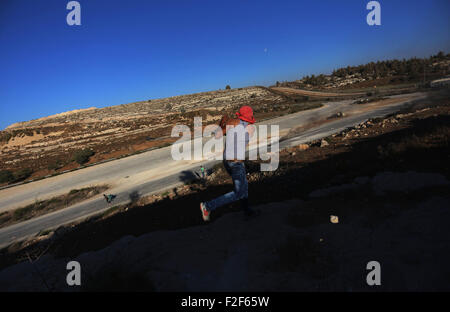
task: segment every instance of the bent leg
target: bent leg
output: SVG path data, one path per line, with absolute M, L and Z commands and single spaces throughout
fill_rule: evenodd
M 248 198 L 248 184 L 246 179 L 245 168 L 244 163 L 232 163 L 226 166 L 227 171 L 231 174 L 234 186 L 234 191 L 230 192 L 216 198 L 206 203 L 207 210 L 211 211 L 219 207 L 226 205 L 235 201 L 243 199 Z
M 235 201 L 238 200 L 238 199 L 235 192 L 233 191 L 228 193 L 227 193 L 205 203 L 206 205 L 207 210 L 210 211 L 214 210 L 219 207 L 226 205 Z

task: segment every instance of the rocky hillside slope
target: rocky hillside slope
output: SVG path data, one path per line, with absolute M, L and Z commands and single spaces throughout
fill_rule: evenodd
M 96 162 L 168 144 L 174 139 L 169 138 L 172 127 L 176 124 L 192 125 L 194 116 L 201 116 L 205 125 L 218 121 L 224 113 L 231 113 L 243 105 L 251 105 L 257 114 L 265 115 L 287 112 L 288 98 L 262 87 L 249 87 L 200 93 L 146 101 L 101 108 L 94 108 L 72 111 L 12 125 L 0 133 L 0 170 L 8 170 L 17 177 L 22 169 L 22 177 L 27 174 L 34 178 L 79 167 L 72 157 L 76 152 L 85 149 L 91 150 L 94 155 L 88 163 Z M 15 182 L 12 177 L 10 182 Z

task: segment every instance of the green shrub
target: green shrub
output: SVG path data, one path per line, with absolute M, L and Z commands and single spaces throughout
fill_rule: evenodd
M 301 103 L 309 101 L 309 96 L 301 96 L 294 99 L 295 103 Z
M 24 136 L 34 136 L 34 131 L 30 129 L 25 129 L 24 131 L 23 129 Z
M 91 156 L 92 156 L 96 153 L 95 152 L 88 148 L 85 149 L 76 151 L 73 155 L 71 160 L 76 162 L 81 165 L 88 162 Z
M 11 133 L 2 131 L 1 133 L 0 131 L 0 140 L 1 142 L 5 142 L 8 143 L 12 136 Z
M 69 195 L 72 195 L 77 193 L 81 191 L 80 189 L 72 189 L 69 193 Z
M 19 170 L 14 173 L 14 179 L 16 182 L 25 180 L 26 179 L 29 177 L 30 177 L 33 172 L 30 168 L 24 168 Z
M 11 171 L 7 170 L 1 170 L 0 173 L 0 183 L 4 183 L 13 181 L 14 180 L 14 176 Z
M 49 164 L 48 164 L 47 168 L 49 169 L 47 170 L 57 170 L 63 167 L 63 165 L 59 160 L 54 162 L 53 162 Z
M 14 210 L 13 215 L 13 220 L 24 220 L 29 219 L 33 211 L 36 207 L 36 204 L 32 204 L 25 207 Z

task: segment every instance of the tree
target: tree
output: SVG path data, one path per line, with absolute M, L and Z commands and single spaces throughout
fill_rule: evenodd
M 230 85 L 226 85 L 226 88 L 224 89 L 229 90 L 231 89 Z
M 0 172 L 0 183 L 4 183 L 13 181 L 14 180 L 14 176 L 11 171 L 7 170 L 3 170 L 1 171 Z
M 90 157 L 94 155 L 95 153 L 95 152 L 88 148 L 85 149 L 76 151 L 73 155 L 72 158 L 72 160 L 77 162 L 77 163 L 81 165 L 89 161 Z
M 22 169 L 21 169 L 14 174 L 15 178 L 15 181 L 21 181 L 26 179 L 34 172 L 29 168 L 24 168 Z

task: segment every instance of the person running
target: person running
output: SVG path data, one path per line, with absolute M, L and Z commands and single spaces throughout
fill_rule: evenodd
M 248 184 L 244 162 L 245 158 L 245 149 L 254 133 L 254 126 L 252 126 L 255 120 L 251 106 L 242 106 L 237 114 L 238 120 L 234 120 L 228 121 L 228 125 L 232 125 L 234 127 L 227 127 L 223 163 L 227 172 L 232 178 L 234 187 L 233 191 L 220 196 L 210 201 L 200 203 L 200 207 L 203 220 L 210 221 L 210 213 L 217 208 L 239 200 L 243 211 L 246 217 L 250 217 L 259 213 L 251 209 L 248 204 Z M 222 129 L 225 128 L 226 120 L 222 119 L 221 124 Z
M 202 165 L 200 169 L 201 171 L 201 175 L 202 179 L 205 179 L 205 169 L 203 165 Z
M 116 196 L 116 195 L 111 194 L 105 195 L 107 194 L 103 194 L 104 198 L 106 199 L 107 203 L 111 203 L 114 199 Z

